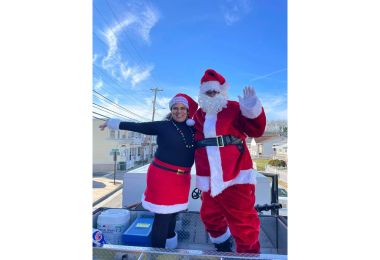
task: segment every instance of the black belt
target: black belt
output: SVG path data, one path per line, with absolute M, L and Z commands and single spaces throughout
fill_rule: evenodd
M 240 139 L 231 135 L 222 135 L 224 136 L 219 136 L 211 138 L 206 138 L 197 142 L 197 148 L 202 147 L 210 146 L 214 146 L 223 147 L 227 145 L 236 145 L 240 152 L 244 152 L 243 140 Z
M 170 168 L 168 168 L 164 166 L 158 164 L 153 161 L 152 164 L 157 167 L 168 171 L 175 172 L 178 174 L 188 174 L 191 172 L 189 171 L 184 171 L 180 169 L 175 170 Z

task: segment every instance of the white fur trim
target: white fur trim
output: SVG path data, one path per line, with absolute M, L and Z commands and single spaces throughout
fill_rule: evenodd
M 231 235 L 229 228 L 227 226 L 227 229 L 225 233 L 218 237 L 214 238 L 209 234 L 209 237 L 212 243 L 220 244 L 221 243 L 225 242 Z
M 218 194 L 223 190 L 223 175 L 222 177 L 223 172 L 219 147 L 215 146 L 207 146 L 206 149 L 207 154 L 210 168 L 211 186 L 211 195 Z M 216 128 L 217 114 L 206 114 L 205 118 L 204 127 L 203 131 L 205 138 L 216 137 Z
M 240 109 L 242 113 L 242 115 L 250 119 L 252 119 L 256 118 L 261 114 L 262 110 L 262 105 L 259 99 L 256 97 L 257 100 L 256 101 L 255 105 L 252 107 L 248 107 L 244 106 L 239 103 Z
M 203 129 L 204 135 L 205 138 L 216 137 L 216 128 L 217 114 L 206 114 L 205 118 L 204 125 Z M 208 145 L 207 147 L 209 147 Z
M 210 177 L 208 176 L 196 176 L 196 187 L 202 191 L 202 192 L 206 192 L 209 191 L 210 187 Z
M 222 192 L 224 188 L 223 175 L 223 171 L 221 161 L 221 157 L 219 147 L 215 146 L 207 146 L 206 149 L 208 157 L 210 169 L 210 174 L 211 184 L 210 182 L 211 190 L 211 194 L 213 197 Z
M 116 119 L 111 118 L 107 120 L 107 127 L 112 130 L 119 130 L 119 126 L 121 121 L 122 120 Z
M 167 205 L 162 205 L 154 204 L 145 200 L 145 197 L 143 193 L 142 198 L 142 206 L 146 209 L 152 212 L 156 213 L 165 214 L 169 214 L 174 213 L 185 210 L 188 208 L 188 203 L 181 204 Z
M 237 184 L 256 184 L 257 182 L 256 178 L 257 176 L 257 171 L 253 169 L 249 169 L 245 170 L 240 170 L 239 174 L 233 179 L 227 182 L 224 182 L 224 188 Z
M 175 236 L 171 238 L 167 239 L 166 240 L 165 248 L 168 249 L 173 249 L 177 248 L 178 242 L 178 237 L 176 232 L 175 231 Z
M 256 184 L 257 180 L 256 182 L 257 171 L 253 169 L 249 169 L 245 170 L 240 170 L 239 174 L 233 179 L 229 181 L 225 182 L 219 178 L 217 178 L 211 179 L 211 196 L 214 197 L 218 195 L 225 189 L 233 185 L 238 184 Z M 217 187 L 215 188 L 213 190 L 213 187 Z
M 218 82 L 220 81 L 208 81 L 203 83 L 202 83 L 200 87 L 202 93 L 206 93 L 209 90 L 214 90 L 220 92 L 221 92 L 221 87 L 222 85 Z
M 195 125 L 195 121 L 192 119 L 190 118 L 186 120 L 186 125 L 190 126 L 194 126 Z
M 172 98 L 169 103 L 169 108 L 171 109 L 172 106 L 176 103 L 180 103 L 184 105 L 189 109 L 189 106 L 188 101 L 185 97 L 181 96 L 176 96 Z

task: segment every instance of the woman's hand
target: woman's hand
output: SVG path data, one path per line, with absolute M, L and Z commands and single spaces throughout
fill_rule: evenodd
M 107 120 L 106 122 L 99 126 L 100 130 L 103 131 L 107 126 Z

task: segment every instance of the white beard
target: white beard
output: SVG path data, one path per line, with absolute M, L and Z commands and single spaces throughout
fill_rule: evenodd
M 226 93 L 222 92 L 221 92 L 213 97 L 210 97 L 205 94 L 200 92 L 199 94 L 198 101 L 200 108 L 207 114 L 216 114 L 222 110 L 222 109 L 227 107 L 227 101 L 228 97 Z

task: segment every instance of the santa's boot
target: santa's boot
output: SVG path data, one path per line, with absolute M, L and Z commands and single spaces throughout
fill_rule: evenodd
M 176 231 L 175 234 L 173 237 L 166 239 L 166 241 L 165 248 L 168 249 L 173 249 L 177 248 L 178 242 L 178 237 Z
M 231 237 L 229 238 L 225 241 L 221 243 L 217 244 L 217 243 L 214 244 L 218 252 L 232 252 L 232 248 L 231 248 L 232 246 Z

